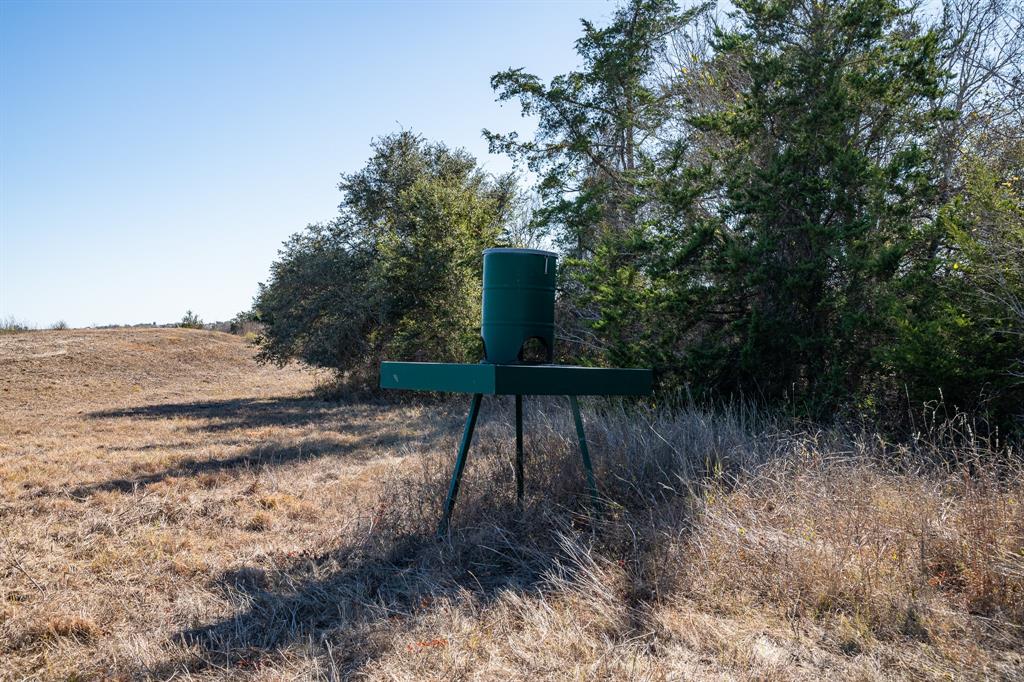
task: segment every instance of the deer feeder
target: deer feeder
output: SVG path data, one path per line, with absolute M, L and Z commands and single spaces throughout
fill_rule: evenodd
M 442 535 L 447 533 L 476 423 L 483 394 L 515 396 L 516 451 L 515 472 L 517 501 L 521 504 L 524 492 L 522 399 L 524 395 L 563 395 L 568 397 L 576 429 L 588 491 L 593 503 L 597 505 L 598 493 L 577 400 L 579 395 L 647 395 L 651 393 L 652 373 L 649 369 L 597 368 L 554 364 L 554 310 L 557 255 L 553 252 L 530 249 L 494 248 L 483 251 L 483 290 L 481 334 L 484 345 L 484 360 L 477 364 L 411 362 L 382 362 L 380 384 L 381 388 L 473 394 L 438 531 Z

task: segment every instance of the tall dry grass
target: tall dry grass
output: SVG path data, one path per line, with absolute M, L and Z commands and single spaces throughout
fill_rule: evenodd
M 527 499 L 521 512 L 514 501 L 511 398 L 486 399 L 449 536 L 439 542 L 434 535 L 465 408 L 465 402 L 413 404 L 318 399 L 316 377 L 296 367 L 281 370 L 253 364 L 251 348 L 240 338 L 201 330 L 33 331 L 0 339 L 0 679 L 392 679 L 608 679 L 1013 679 L 1021 677 L 1024 468 L 1019 450 L 981 440 L 963 417 L 928 417 L 921 434 L 905 443 L 888 443 L 869 430 L 826 429 L 773 418 L 742 406 L 710 411 L 584 401 L 584 415 L 603 499 L 599 513 L 590 508 L 571 420 L 564 400 L 526 400 Z
M 449 451 L 412 445 L 405 459 L 389 471 L 374 506 L 350 523 L 341 546 L 239 579 L 229 595 L 238 616 L 188 632 L 182 670 L 199 665 L 222 671 L 241 658 L 288 651 L 304 662 L 291 673 L 304 676 L 312 659 L 326 675 L 395 679 L 670 679 L 697 677 L 753 679 L 846 678 L 1014 678 L 1020 674 L 1024 643 L 1024 479 L 1019 452 L 974 439 L 964 425 L 946 423 L 906 445 L 889 444 L 871 434 L 784 426 L 749 409 L 668 411 L 618 404 L 592 404 L 586 421 L 603 497 L 599 511 L 588 507 L 572 425 L 564 406 L 554 401 L 535 402 L 527 417 L 527 504 L 518 511 L 511 479 L 512 427 L 493 400 L 470 459 L 450 536 L 440 543 L 433 537 L 453 457 Z

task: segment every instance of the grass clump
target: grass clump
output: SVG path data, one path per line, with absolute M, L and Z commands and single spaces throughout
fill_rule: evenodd
M 85 643 L 94 641 L 102 635 L 102 630 L 90 618 L 74 615 L 55 615 L 46 619 L 29 630 L 27 634 L 30 640 L 39 641 L 55 640 L 63 638 L 71 638 Z

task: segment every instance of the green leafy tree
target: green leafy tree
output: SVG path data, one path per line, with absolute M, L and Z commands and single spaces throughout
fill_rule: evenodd
M 576 360 L 620 359 L 621 338 L 635 338 L 637 331 L 653 320 L 643 318 L 650 289 L 636 262 L 639 255 L 633 250 L 658 207 L 652 193 L 656 158 L 664 152 L 664 138 L 659 134 L 673 122 L 676 93 L 663 85 L 661 68 L 665 63 L 670 37 L 707 12 L 709 4 L 682 12 L 672 0 L 633 0 L 617 10 L 608 26 L 600 28 L 585 20 L 576 48 L 582 62 L 581 70 L 554 77 L 548 84 L 521 69 L 508 69 L 490 79 L 500 101 L 517 100 L 524 115 L 537 117 L 538 127 L 534 140 L 523 141 L 516 135 L 483 131 L 494 153 L 502 152 L 527 165 L 538 177 L 539 204 L 534 214 L 534 223 L 553 236 L 564 252 L 559 335 Z
M 397 359 L 467 361 L 480 357 L 479 325 L 481 251 L 499 242 L 505 222 L 517 204 L 514 176 L 491 177 L 481 170 L 471 155 L 403 131 L 376 141 L 372 158 L 362 170 L 343 177 L 339 186 L 344 196 L 338 217 L 327 224 L 312 225 L 287 241 L 272 269 L 270 280 L 262 286 L 253 307 L 265 329 L 260 343 L 262 359 L 283 363 L 295 357 L 318 366 L 340 369 L 365 378 L 373 374 L 378 360 L 385 355 Z
M 1024 183 L 1019 169 L 1002 174 L 980 159 L 966 159 L 960 174 L 964 179 L 964 190 L 942 208 L 936 222 L 947 246 L 935 260 L 928 277 L 940 285 L 923 289 L 930 294 L 919 306 L 907 305 L 914 298 L 902 298 L 900 304 L 907 312 L 901 316 L 899 341 L 891 346 L 896 356 L 887 358 L 917 400 L 935 399 L 935 386 L 943 387 L 943 400 L 962 409 L 981 410 L 998 425 L 1024 429 L 1024 245 Z
M 895 321 L 896 337 L 877 351 L 889 392 L 909 396 L 913 403 L 942 400 L 948 409 L 964 409 L 987 418 L 989 425 L 1024 434 L 1024 225 L 1024 203 L 1021 198 L 1024 173 L 1024 61 L 1024 6 L 999 0 L 945 0 L 941 25 L 943 62 L 942 97 L 938 103 L 945 111 L 933 142 L 939 169 L 937 184 L 943 203 L 936 216 L 926 252 L 889 302 L 889 317 Z
M 602 29 L 583 19 L 583 34 L 575 46 L 583 63 L 582 70 L 554 77 L 548 85 L 520 68 L 504 70 L 490 79 L 500 101 L 518 100 L 523 115 L 538 117 L 538 130 L 533 141 L 521 141 L 515 133 L 505 135 L 484 130 L 493 152 L 507 153 L 539 175 L 538 189 L 541 201 L 535 220 L 556 230 L 556 236 L 571 256 L 590 256 L 604 233 L 629 230 L 643 217 L 651 159 L 661 146 L 654 134 L 672 119 L 672 93 L 661 86 L 659 70 L 665 58 L 669 38 L 708 9 L 707 4 L 682 13 L 673 0 L 633 0 L 616 11 L 610 24 Z
M 821 414 L 864 389 L 871 373 L 873 348 L 888 335 L 887 322 L 879 303 L 913 263 L 928 240 L 927 207 L 934 203 L 933 162 L 924 144 L 943 112 L 932 105 L 939 95 L 939 34 L 919 28 L 908 8 L 885 0 L 848 0 L 840 2 L 740 0 L 736 27 L 718 34 L 717 51 L 735 57 L 749 78 L 749 88 L 735 104 L 701 119 L 700 124 L 722 135 L 729 142 L 720 179 L 723 196 L 715 238 L 721 243 L 710 277 L 722 308 L 735 311 L 715 342 L 728 344 L 728 352 L 707 369 L 730 384 L 772 399 L 795 398 L 810 413 Z
M 585 68 L 545 83 L 521 70 L 504 71 L 491 79 L 501 99 L 518 98 L 524 113 L 539 117 L 538 135 L 530 142 L 488 133 L 493 148 L 525 160 L 538 175 L 542 204 L 536 219 L 549 225 L 571 257 L 562 302 L 581 322 L 569 331 L 581 356 L 602 363 L 655 365 L 663 387 L 685 384 L 700 394 L 742 393 L 772 402 L 787 401 L 802 412 L 821 417 L 847 404 L 869 401 L 900 367 L 891 362 L 907 318 L 925 319 L 939 288 L 933 275 L 947 238 L 934 219 L 941 201 L 936 188 L 943 169 L 931 146 L 955 112 L 944 106 L 942 33 L 922 27 L 910 6 L 887 0 L 755 0 L 735 2 L 736 12 L 708 38 L 700 32 L 703 7 L 685 14 L 672 3 L 635 0 L 618 11 L 606 29 L 587 24 L 577 45 Z
M 204 328 L 204 324 L 202 320 L 197 314 L 190 310 L 188 310 L 180 321 L 177 326 L 183 328 L 201 329 Z
M 378 317 L 372 295 L 372 252 L 356 242 L 351 228 L 342 220 L 337 219 L 325 224 L 313 224 L 288 239 L 279 253 L 279 258 L 271 266 L 269 282 L 261 283 L 253 306 L 254 316 L 264 327 L 257 340 L 261 360 L 284 364 L 295 358 L 319 367 L 353 369 L 364 363 L 371 350 L 368 337 Z

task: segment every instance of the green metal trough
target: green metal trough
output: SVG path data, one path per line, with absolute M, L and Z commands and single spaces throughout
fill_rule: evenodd
M 652 371 L 647 369 L 600 368 L 528 363 L 523 358 L 523 346 L 532 339 L 538 339 L 544 347 L 549 364 L 553 357 L 555 270 L 556 255 L 550 252 L 527 249 L 489 249 L 484 252 L 483 320 L 482 329 L 486 358 L 479 364 L 409 362 L 382 362 L 380 388 L 473 394 L 442 515 L 438 534 L 447 534 L 483 395 L 515 395 L 516 453 L 515 469 L 517 502 L 522 503 L 524 491 L 523 454 L 523 395 L 567 395 L 572 411 L 589 492 L 594 506 L 598 504 L 598 494 L 577 399 L 581 395 L 614 395 L 633 396 L 650 395 L 652 386 Z
M 382 362 L 380 384 L 381 388 L 493 395 L 647 395 L 651 393 L 652 372 L 648 369 L 635 369 L 601 368 L 555 365 L 516 365 L 398 362 Z

